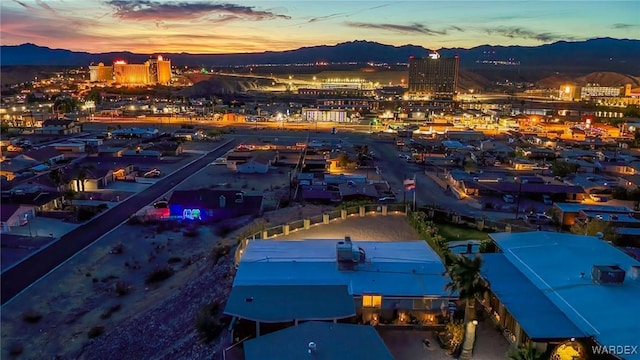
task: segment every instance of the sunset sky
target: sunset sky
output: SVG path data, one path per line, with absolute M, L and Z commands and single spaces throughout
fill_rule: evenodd
M 499 45 L 539 45 L 560 40 L 584 40 L 597 37 L 640 39 L 640 1 L 570 1 L 566 0 L 546 1 L 338 1 L 308 0 L 284 1 L 237 1 L 221 2 L 192 0 L 174 1 L 132 0 L 1 0 L 1 45 L 15 45 L 27 42 L 49 47 L 91 52 L 128 51 L 143 53 L 162 52 L 219 53 L 274 51 L 294 49 L 305 46 L 328 45 L 355 40 L 370 40 L 392 45 L 413 44 L 436 50 L 445 47 L 472 47 L 484 44 Z

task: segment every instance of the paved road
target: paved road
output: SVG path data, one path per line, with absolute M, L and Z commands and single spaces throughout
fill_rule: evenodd
M 170 190 L 175 186 L 241 142 L 240 139 L 232 139 L 180 170 L 155 183 L 147 189 L 129 198 L 118 205 L 105 214 L 83 225 L 68 233 L 55 242 L 21 262 L 3 272 L 1 276 L 1 304 L 3 305 L 18 294 L 87 246 L 93 243 L 108 232 L 125 221 L 133 214 Z
M 424 169 L 421 164 L 409 163 L 397 156 L 400 152 L 395 144 L 391 142 L 381 142 L 374 139 L 370 143 L 369 148 L 375 152 L 377 157 L 377 162 L 384 178 L 389 182 L 399 201 L 404 201 L 404 194 L 403 181 L 405 177 L 412 178 L 415 174 L 416 182 L 416 202 L 417 206 L 426 205 L 437 205 L 457 212 L 463 214 L 472 216 L 478 212 L 472 209 L 464 202 L 444 193 L 438 184 L 424 175 Z M 406 201 L 410 202 L 414 200 L 412 193 L 406 192 Z

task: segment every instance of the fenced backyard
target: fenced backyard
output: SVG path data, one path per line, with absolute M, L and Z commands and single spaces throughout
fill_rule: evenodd
M 262 229 L 240 240 L 235 256 L 236 266 L 239 262 L 241 255 L 249 241 L 261 239 L 275 239 L 279 236 L 286 235 L 296 232 L 310 229 L 319 225 L 326 225 L 335 221 L 368 216 L 404 215 L 409 217 L 409 221 L 436 252 L 443 256 L 441 249 L 445 249 L 447 241 L 470 240 L 489 241 L 488 233 L 495 232 L 514 232 L 529 231 L 534 230 L 525 224 L 515 224 L 508 222 L 500 222 L 460 215 L 447 210 L 427 207 L 415 212 L 411 211 L 410 206 L 406 204 L 365 204 L 338 209 L 302 219 L 297 219 L 288 223 Z M 433 235 L 439 235 L 438 239 Z

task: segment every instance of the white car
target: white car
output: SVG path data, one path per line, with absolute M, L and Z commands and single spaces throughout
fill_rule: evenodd
M 515 199 L 513 195 L 509 194 L 505 194 L 503 197 L 504 202 L 507 203 L 514 203 Z
M 219 158 L 218 158 L 211 163 L 209 164 L 212 165 L 226 165 L 227 163 L 227 158 L 221 157 Z

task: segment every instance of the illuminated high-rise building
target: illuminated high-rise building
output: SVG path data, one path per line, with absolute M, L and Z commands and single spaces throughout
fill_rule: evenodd
M 157 59 L 151 59 L 148 61 L 150 65 L 150 72 L 151 82 L 154 83 L 165 85 L 169 84 L 171 80 L 171 64 L 170 60 L 165 60 L 162 56 L 158 56 Z
M 148 62 L 144 64 L 128 64 L 124 61 L 120 60 L 114 62 L 113 69 L 114 67 L 115 82 L 124 85 L 146 85 L 150 84 L 150 74 Z
M 426 58 L 417 58 L 411 57 L 409 63 L 409 93 L 413 95 L 422 96 L 427 96 L 432 98 L 443 99 L 453 98 L 457 92 L 458 78 L 459 60 L 458 56 L 450 58 L 441 58 L 438 53 L 432 53 Z
M 89 65 L 90 75 L 90 82 L 109 82 L 113 81 L 114 72 L 113 70 L 113 66 L 106 66 L 101 62 L 97 65 Z
M 166 85 L 170 83 L 171 79 L 171 63 L 169 60 L 165 60 L 161 55 L 156 59 L 151 59 L 142 64 L 128 64 L 124 61 L 121 60 L 114 62 L 113 69 L 116 83 L 124 85 L 150 85 L 161 84 Z

